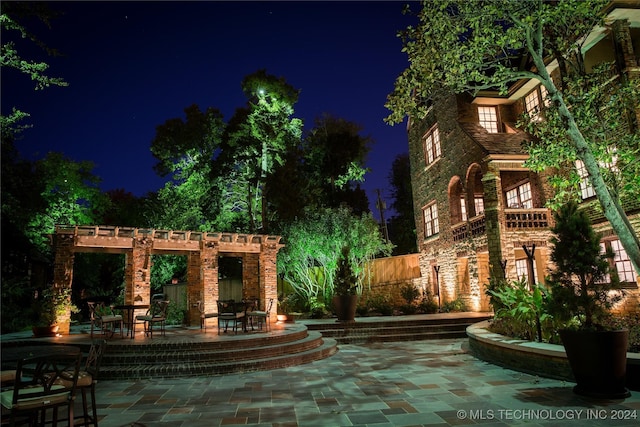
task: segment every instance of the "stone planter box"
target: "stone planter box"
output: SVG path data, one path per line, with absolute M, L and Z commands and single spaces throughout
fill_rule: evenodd
M 487 329 L 490 321 L 483 321 L 469 326 L 466 330 L 469 341 L 470 352 L 477 358 L 496 365 L 537 376 L 575 382 L 563 345 L 541 343 L 515 339 L 491 332 Z M 627 388 L 636 391 L 640 391 L 640 353 L 627 353 Z

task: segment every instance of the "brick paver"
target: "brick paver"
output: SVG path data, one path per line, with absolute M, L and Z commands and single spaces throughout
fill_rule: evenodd
M 476 359 L 465 351 L 467 339 L 340 345 L 338 353 L 331 357 L 304 365 L 266 371 L 195 378 L 132 381 L 102 381 L 96 387 L 101 427 L 140 426 L 288 426 L 294 427 L 331 426 L 418 426 L 422 425 L 451 426 L 481 424 L 485 426 L 521 425 L 548 426 L 636 426 L 640 424 L 640 392 L 635 392 L 623 401 L 594 401 L 575 395 L 572 391 L 573 384 L 529 375 L 501 368 Z

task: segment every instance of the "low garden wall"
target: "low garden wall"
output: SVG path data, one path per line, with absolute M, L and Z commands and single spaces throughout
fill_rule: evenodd
M 515 339 L 491 332 L 487 329 L 490 321 L 483 321 L 469 326 L 466 331 L 469 341 L 470 352 L 477 358 L 496 365 L 537 376 L 575 382 L 563 346 L 545 343 L 541 343 Z M 632 390 L 640 392 L 640 353 L 627 353 L 627 387 Z

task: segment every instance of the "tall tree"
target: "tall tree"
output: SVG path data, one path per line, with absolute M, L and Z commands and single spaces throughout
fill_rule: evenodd
M 411 181 L 410 165 L 409 156 L 407 153 L 397 155 L 393 162 L 389 178 L 392 189 L 392 200 L 391 208 L 397 213 L 391 217 L 389 221 L 389 231 L 390 239 L 395 245 L 393 255 L 399 255 L 413 253 L 417 252 L 417 241 L 415 227 L 414 210 Z
M 589 133 L 589 118 L 578 111 L 563 87 L 553 80 L 547 69 L 547 58 L 556 58 L 559 62 L 564 82 L 571 82 L 586 92 L 587 97 L 595 97 L 595 85 L 580 82 L 584 75 L 584 54 L 582 49 L 589 33 L 597 26 L 603 24 L 604 9 L 609 0 L 520 1 L 516 0 L 489 0 L 481 2 L 442 0 L 423 1 L 422 10 L 418 13 L 419 24 L 408 28 L 402 34 L 404 47 L 411 64 L 396 80 L 394 90 L 388 97 L 386 105 L 392 112 L 385 120 L 392 124 L 401 122 L 406 114 L 419 118 L 425 113 L 433 96 L 442 90 L 458 92 L 497 88 L 506 94 L 508 85 L 522 79 L 534 79 L 539 81 L 547 91 L 554 120 L 554 132 L 539 135 L 542 139 L 553 135 L 566 143 L 568 153 L 563 157 L 579 159 L 583 162 L 603 211 L 628 254 L 636 270 L 640 275 L 640 241 L 622 207 L 616 189 L 607 185 L 600 167 L 603 162 L 596 153 L 608 153 L 601 140 Z M 638 139 L 636 135 L 627 146 L 632 152 L 618 157 L 619 161 L 637 159 Z M 621 85 L 621 94 L 637 91 L 637 81 L 627 81 Z M 544 150 L 532 150 L 530 154 L 542 159 L 549 154 Z M 631 132 L 637 132 L 637 124 L 631 124 Z
M 261 228 L 263 233 L 269 232 L 267 204 L 269 190 L 267 186 L 268 178 L 274 171 L 276 167 L 282 165 L 288 152 L 299 144 L 303 123 L 301 119 L 292 117 L 294 113 L 294 105 L 298 101 L 299 91 L 289 84 L 284 79 L 270 75 L 263 69 L 243 78 L 241 87 L 248 100 L 247 107 L 239 110 L 231 121 L 228 142 L 228 153 L 234 162 L 227 164 L 239 179 L 247 184 L 246 195 L 251 231 Z
M 156 127 L 156 133 L 151 145 L 151 151 L 158 161 L 154 168 L 160 176 L 170 176 L 170 180 L 158 191 L 156 208 L 162 213 L 154 217 L 155 226 L 178 229 L 207 230 L 212 229 L 212 220 L 219 212 L 217 184 L 215 170 L 212 165 L 219 152 L 222 136 L 226 126 L 219 111 L 211 107 L 202 112 L 197 105 L 192 105 L 184 109 L 185 118 L 173 118 Z
M 351 206 L 355 213 L 360 214 L 368 211 L 368 201 L 366 195 L 359 185 L 364 180 L 364 176 L 367 171 L 364 165 L 372 143 L 371 137 L 362 135 L 362 126 L 348 120 L 325 114 L 315 120 L 314 127 L 303 140 L 303 166 L 308 179 L 310 190 L 314 192 L 316 196 L 315 202 L 324 207 L 337 207 L 343 204 Z

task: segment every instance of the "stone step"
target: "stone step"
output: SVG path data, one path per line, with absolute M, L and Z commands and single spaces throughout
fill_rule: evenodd
M 178 361 L 187 363 L 204 361 L 219 362 L 245 360 L 276 356 L 284 354 L 302 352 L 322 345 L 321 333 L 317 331 L 312 331 L 292 341 L 279 342 L 267 345 L 257 339 L 251 347 L 241 346 L 188 345 L 177 348 L 173 346 L 159 346 L 155 348 L 148 348 L 144 351 L 130 351 L 133 346 L 126 346 L 116 349 L 109 347 L 108 353 L 104 355 L 103 366 L 120 366 L 172 364 Z
M 450 338 L 466 338 L 466 328 L 470 325 L 487 319 L 492 316 L 475 315 L 471 317 L 445 318 L 418 316 L 413 317 L 407 316 L 400 319 L 391 317 L 391 318 L 362 319 L 349 323 L 339 323 L 331 320 L 321 321 L 312 321 L 304 322 L 308 329 L 321 332 L 324 337 L 335 339 L 340 344 L 362 344 L 372 342 L 382 342 L 405 341 Z
M 222 342 L 174 343 L 156 343 L 139 346 L 133 345 L 110 345 L 105 353 L 100 370 L 100 377 L 105 380 L 122 379 L 162 378 L 194 376 L 273 369 L 301 364 L 331 356 L 337 351 L 337 342 L 330 338 L 323 338 L 319 331 L 308 331 L 304 327 L 299 332 L 277 336 L 232 340 Z

